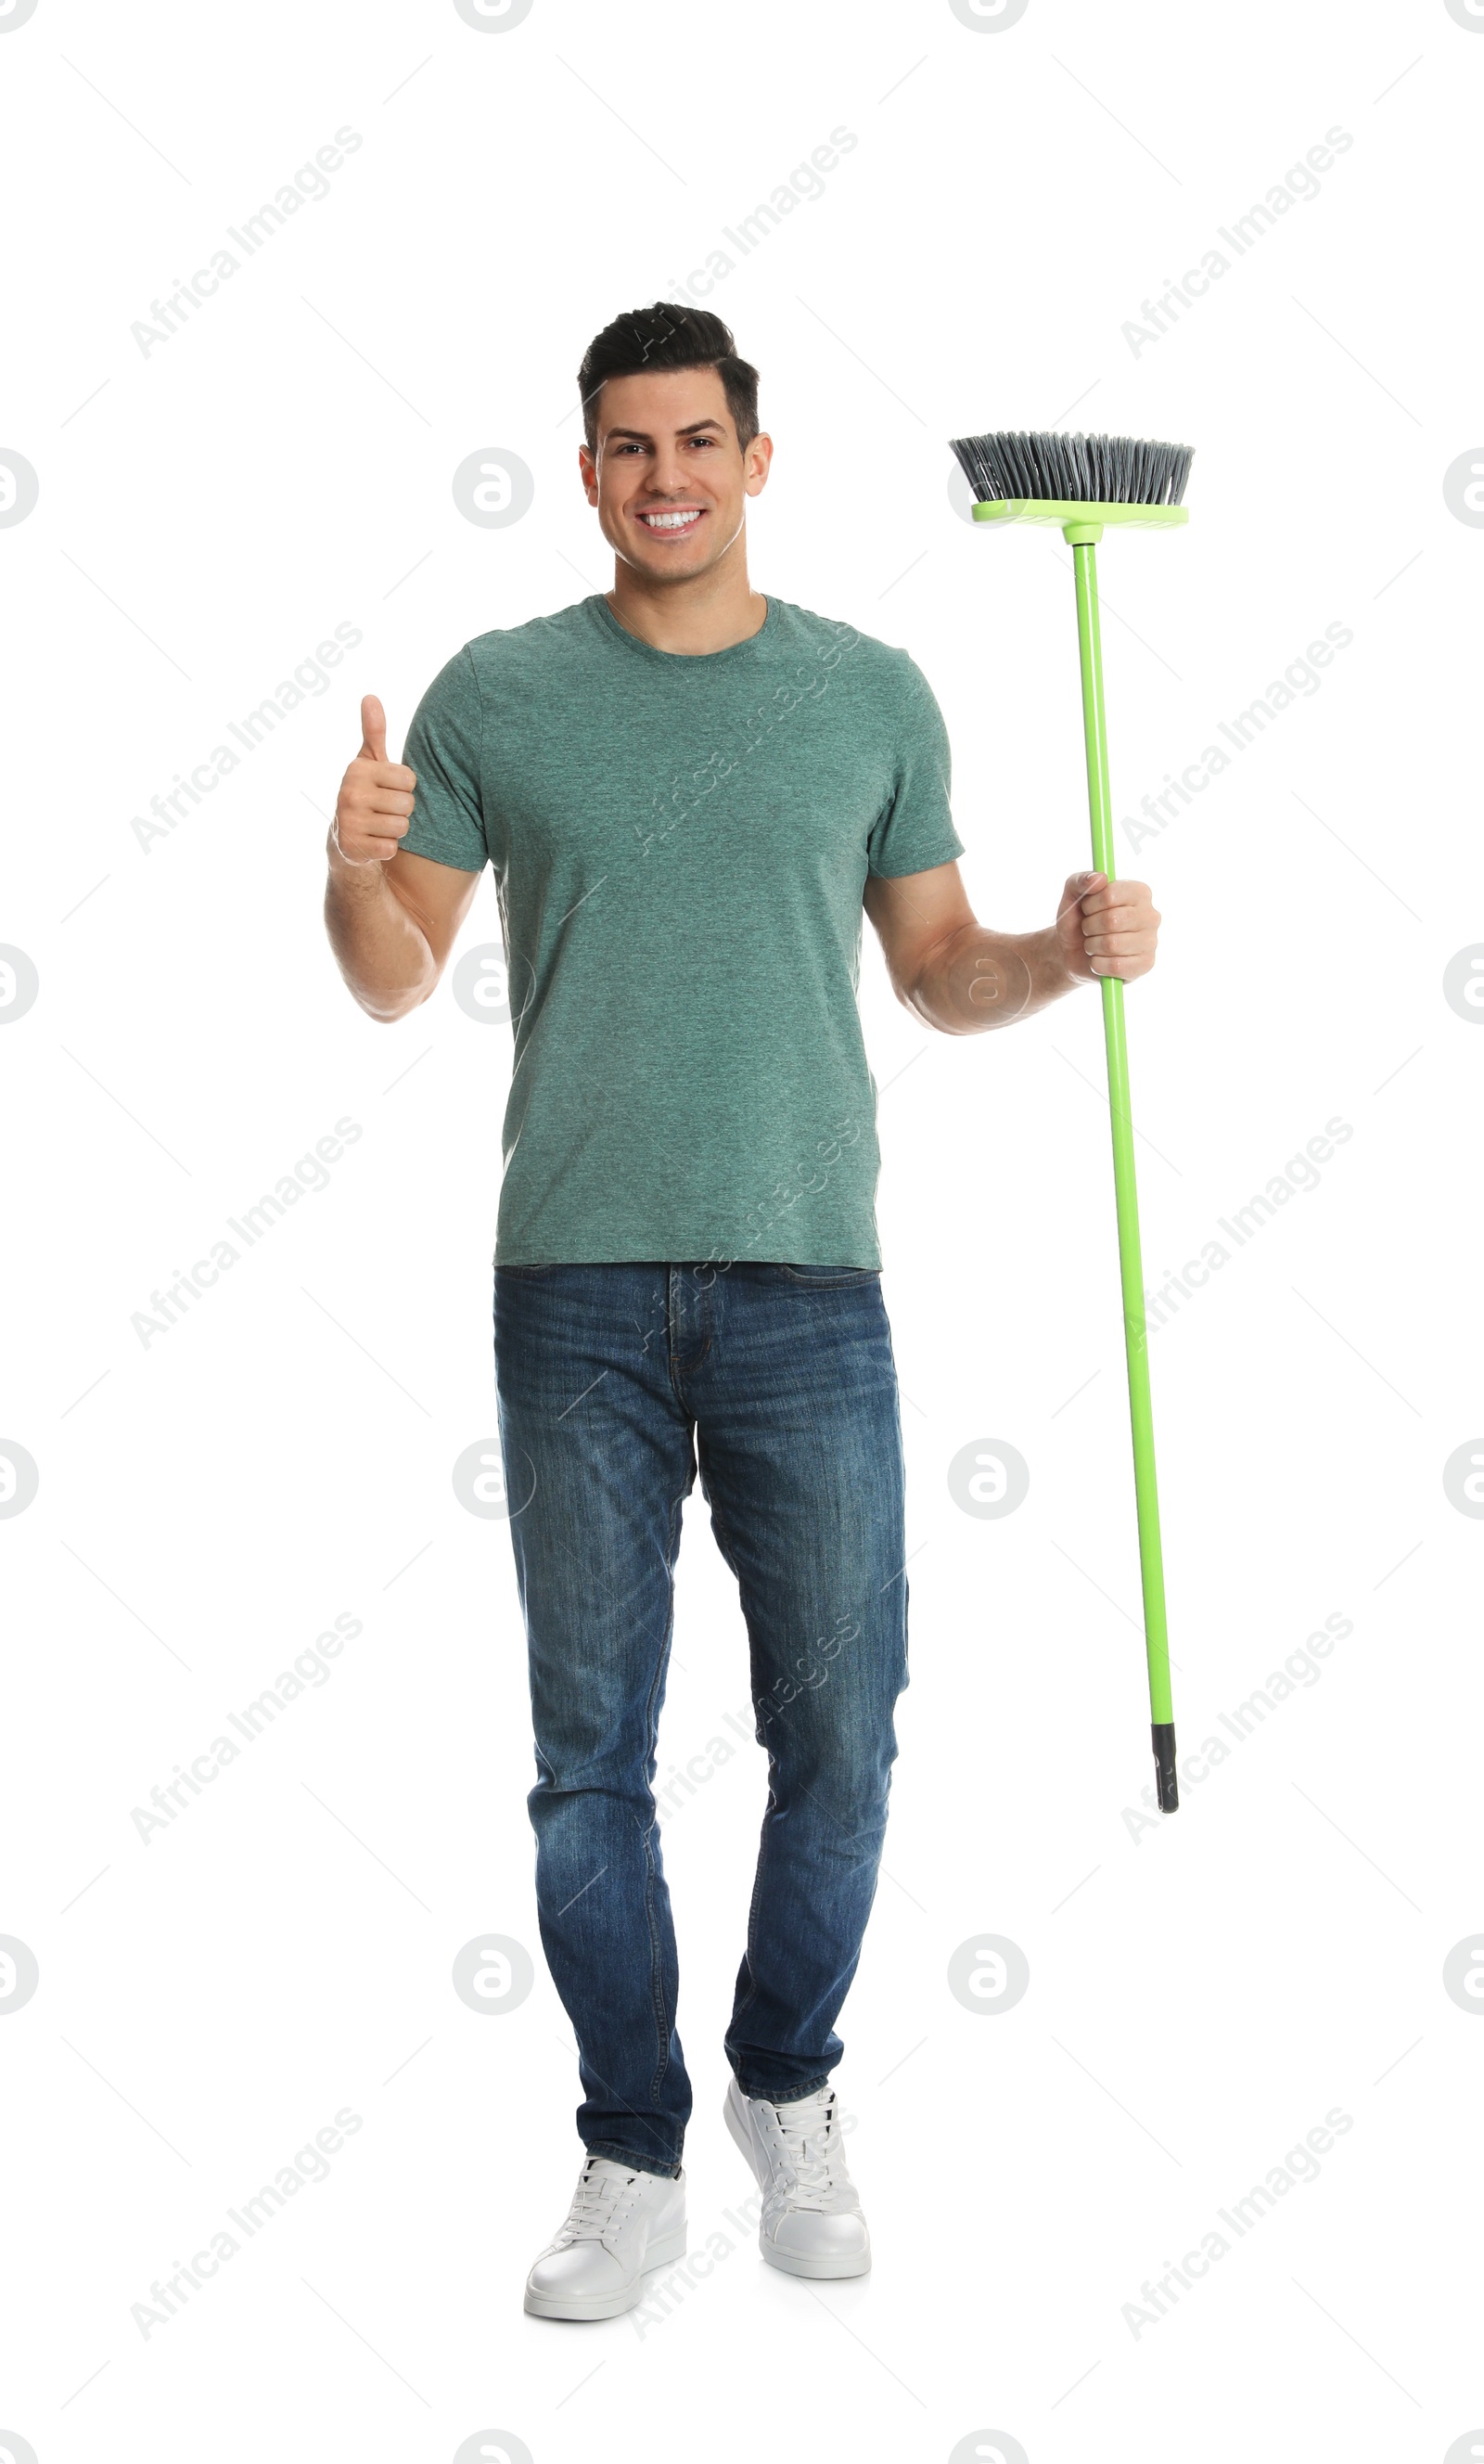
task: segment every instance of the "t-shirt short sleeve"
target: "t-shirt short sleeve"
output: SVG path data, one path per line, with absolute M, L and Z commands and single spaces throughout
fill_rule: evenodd
M 468 647 L 447 664 L 422 697 L 404 744 L 403 761 L 416 773 L 413 815 L 401 845 L 404 849 L 466 871 L 480 872 L 491 856 L 484 825 L 481 791 L 482 712 L 478 680 Z
M 950 748 L 942 714 L 925 676 L 910 659 L 904 658 L 905 683 L 901 697 L 892 793 L 868 836 L 869 873 L 883 877 L 900 877 L 950 862 L 965 851 L 950 816 Z

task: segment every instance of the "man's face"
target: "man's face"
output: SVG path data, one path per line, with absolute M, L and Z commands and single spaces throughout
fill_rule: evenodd
M 761 434 L 742 450 L 719 375 L 712 367 L 628 375 L 606 380 L 598 398 L 596 449 L 580 448 L 582 481 L 604 536 L 622 561 L 648 580 L 689 581 L 717 564 L 744 530 L 746 497 L 757 495 L 767 479 L 772 441 Z

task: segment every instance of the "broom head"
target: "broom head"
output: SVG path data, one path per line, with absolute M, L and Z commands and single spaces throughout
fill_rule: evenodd
M 1182 500 L 1194 448 L 1110 435 L 1066 435 L 1053 431 L 995 431 L 950 441 L 951 449 L 973 492 L 975 521 L 1031 520 L 1058 525 L 1067 536 L 1098 537 L 1102 525 L 1165 528 L 1186 523 L 1189 516 Z

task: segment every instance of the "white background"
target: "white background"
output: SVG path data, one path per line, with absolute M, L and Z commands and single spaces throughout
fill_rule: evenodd
M 1440 2458 L 1484 2418 L 1476 2228 L 1483 2030 L 1443 1989 L 1444 1958 L 1484 1916 L 1478 1865 L 1479 1553 L 1484 1530 L 1444 1494 L 1444 1463 L 1472 1439 L 1484 1447 L 1477 1308 L 1477 1090 L 1484 1019 L 1445 999 L 1443 973 L 1484 937 L 1477 783 L 1466 716 L 1484 537 L 1448 509 L 1442 475 L 1482 434 L 1476 322 L 1477 132 L 1484 20 L 1443 5 L 1199 11 L 1034 0 L 1016 24 L 960 22 L 948 4 L 614 9 L 537 0 L 523 24 L 477 32 L 445 0 L 246 11 L 45 0 L 0 35 L 9 363 L 0 442 L 39 475 L 35 509 L 0 534 L 10 712 L 5 940 L 40 979 L 8 1025 L 8 1367 L 0 1433 L 39 1465 L 39 1490 L 3 1528 L 7 1617 L 0 1931 L 30 1947 L 40 1985 L 2 2024 L 6 2345 L 0 2429 L 42 2464 L 120 2455 Z M 1354 634 L 1324 675 L 1157 837 L 1119 855 L 1164 912 L 1157 975 L 1128 997 L 1146 1259 L 1154 1282 L 1338 1117 L 1354 1134 L 1152 1338 L 1176 1702 L 1185 1752 L 1324 1625 L 1349 1622 L 1317 1681 L 1300 1684 L 1146 1828 L 1150 1774 L 1100 1021 L 1091 992 L 1007 1035 L 935 1040 L 895 1005 L 873 946 L 862 989 L 885 1152 L 880 1205 L 908 1450 L 913 1623 L 885 1877 L 844 2021 L 840 2081 L 878 2256 L 867 2279 L 813 2289 L 767 2271 L 725 2213 L 751 2187 L 720 2123 L 721 2044 L 763 1800 L 763 1756 L 750 1742 L 696 1789 L 666 1846 L 697 2108 L 687 2150 L 693 2243 L 731 2250 L 664 2316 L 582 2330 L 525 2319 L 525 2267 L 564 2211 L 578 2160 L 570 2033 L 538 1959 L 525 1799 L 533 1774 L 524 1662 L 506 1529 L 465 1512 L 454 1457 L 493 1431 L 489 1266 L 508 1059 L 447 985 L 388 1030 L 368 1022 L 339 982 L 319 916 L 325 822 L 366 689 L 383 697 L 395 748 L 427 679 L 469 635 L 567 604 L 609 578 L 577 475 L 573 373 L 588 336 L 620 310 L 666 293 L 837 129 L 859 141 L 710 297 L 760 367 L 775 474 L 751 511 L 758 585 L 906 645 L 949 718 L 967 871 L 981 915 L 1024 929 L 1049 918 L 1064 874 L 1087 861 L 1070 559 L 1054 533 L 982 536 L 954 511 L 945 439 L 1060 421 L 1196 445 L 1189 530 L 1109 539 L 1101 552 L 1115 807 L 1138 807 L 1335 622 Z M 683 1556 L 664 1764 L 701 1756 L 748 1695 L 735 1602 L 697 1501 Z M 362 1622 L 326 1683 L 144 1845 L 130 1819 L 342 1612 Z M 171 2319 L 143 2337 L 130 2310 L 344 2106 L 362 2125 L 333 2163 Z M 173 1329 L 142 1345 L 130 1319 L 343 1116 L 362 1136 Z M 342 126 L 362 136 L 320 202 L 307 204 L 171 340 L 130 336 L 186 275 Z M 146 853 L 130 827 L 344 622 L 364 639 L 239 770 Z M 1154 2324 L 1124 2314 L 1333 2107 L 1352 2123 L 1324 2159 Z M 1354 140 L 1163 338 L 1135 348 L 1122 330 L 1336 126 Z M 1015 1446 L 1031 1471 L 1026 1502 L 1003 1520 L 966 1515 L 947 1485 L 951 1456 L 973 1440 Z M 476 2015 L 449 1983 L 480 1927 L 535 1954 L 536 1981 L 518 2008 Z M 518 454 L 535 502 L 504 530 L 476 528 L 450 493 L 456 464 L 481 447 Z M 1031 1989 L 1014 2011 L 968 2010 L 946 1982 L 975 1929 L 1016 1943 Z M 487 879 L 465 946 L 499 937 Z

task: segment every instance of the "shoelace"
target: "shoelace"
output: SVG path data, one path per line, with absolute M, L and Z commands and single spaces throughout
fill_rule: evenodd
M 636 2176 L 613 2171 L 599 2173 L 596 2165 L 588 2164 L 580 2177 L 567 2220 L 561 2230 L 561 2237 L 570 2241 L 603 2238 L 633 2191 Z
M 778 2124 L 787 2165 L 793 2178 L 785 2193 L 791 2205 L 821 2210 L 827 2207 L 834 2191 L 840 2187 L 835 2173 L 835 2164 L 842 2162 L 837 2120 L 835 2091 L 772 2108 Z

